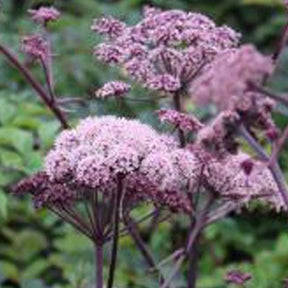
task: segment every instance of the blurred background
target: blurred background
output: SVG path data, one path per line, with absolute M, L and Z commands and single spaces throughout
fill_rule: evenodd
M 28 199 L 14 197 L 8 193 L 13 183 L 25 176 L 33 173 L 41 168 L 43 157 L 52 144 L 60 127 L 16 71 L 8 66 L 0 55 L 0 287 L 31 288 L 88 288 L 93 283 L 94 271 L 90 243 L 47 211 L 35 211 Z M 153 112 L 160 104 L 153 101 L 142 102 L 132 101 L 122 103 L 121 107 L 113 102 L 103 103 L 93 99 L 94 90 L 107 81 L 121 78 L 117 71 L 102 65 L 95 60 L 92 54 L 93 47 L 100 39 L 91 32 L 90 28 L 93 18 L 103 15 L 112 15 L 129 23 L 136 23 L 141 17 L 141 9 L 146 3 L 168 9 L 174 8 L 201 12 L 209 15 L 219 24 L 226 23 L 243 34 L 243 42 L 253 42 L 262 52 L 272 52 L 287 18 L 281 1 L 271 0 L 153 0 L 149 1 L 137 0 L 58 0 L 53 1 L 11 0 L 2 0 L 0 11 L 0 41 L 7 44 L 25 61 L 19 47 L 20 38 L 39 29 L 30 20 L 26 10 L 44 5 L 55 5 L 63 14 L 61 20 L 50 26 L 54 55 L 54 72 L 57 94 L 63 98 L 80 97 L 78 102 L 64 107 L 69 110 L 70 120 L 76 123 L 77 119 L 88 115 L 115 114 L 139 118 L 145 122 L 158 126 Z M 242 269 L 253 274 L 254 278 L 246 287 L 267 288 L 284 287 L 282 280 L 288 277 L 288 229 L 287 216 L 269 211 L 262 207 L 232 215 L 207 229 L 201 241 L 201 253 L 199 288 L 224 288 L 223 279 L 225 272 L 232 268 Z M 120 242 L 121 246 L 116 277 L 117 287 L 127 287 L 150 288 L 157 287 L 153 273 L 149 276 L 144 262 L 129 237 L 123 237 Z M 157 259 L 162 259 L 182 244 L 185 238 L 188 223 L 181 218 L 173 221 L 162 223 L 154 233 L 150 233 L 149 223 L 141 225 L 141 234 L 152 249 Z M 288 53 L 284 52 L 276 76 L 271 80 L 269 85 L 278 91 L 288 91 Z M 288 178 L 288 150 L 282 155 L 281 164 Z M 42 81 L 42 74 L 37 64 L 27 63 L 34 74 Z M 146 96 L 147 92 L 138 87 L 134 87 L 131 97 Z M 275 117 L 281 128 L 286 124 L 288 117 L 275 113 Z M 183 279 L 177 277 L 178 287 L 183 287 Z M 145 213 L 144 208 L 136 211 L 138 217 Z M 191 108 L 197 113 L 207 113 L 199 110 L 191 104 Z

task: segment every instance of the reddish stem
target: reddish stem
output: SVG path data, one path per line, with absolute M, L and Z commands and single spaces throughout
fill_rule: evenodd
M 109 275 L 107 284 L 107 288 L 111 288 L 113 287 L 114 277 L 116 266 L 118 247 L 119 233 L 120 211 L 121 203 L 123 188 L 123 180 L 121 176 L 117 176 L 117 190 L 114 205 L 114 209 L 113 230 L 113 239 L 111 256 L 111 260 L 109 270 Z
M 9 63 L 13 66 L 24 76 L 27 81 L 32 87 L 40 97 L 49 109 L 54 114 L 61 124 L 64 129 L 70 128 L 69 127 L 69 125 L 65 117 L 62 112 L 55 104 L 55 102 L 51 102 L 50 98 L 47 94 L 45 90 L 28 70 L 17 58 L 17 57 L 4 46 L 0 43 L 0 53 L 1 53 L 5 56 Z
M 95 273 L 96 279 L 96 283 L 95 287 L 98 288 L 103 288 L 103 246 L 101 245 L 95 245 L 95 255 L 96 271 L 96 275 Z
M 174 107 L 176 111 L 180 112 L 182 111 L 181 102 L 181 97 L 180 93 L 176 93 L 173 97 Z M 179 137 L 180 146 L 183 147 L 185 146 L 185 136 L 182 130 L 180 129 L 178 129 L 178 133 Z
M 269 162 L 269 166 L 270 166 L 277 162 L 278 157 L 280 153 L 283 148 L 288 137 L 288 125 L 287 125 L 282 135 L 278 140 L 275 145 L 270 158 Z
M 283 31 L 282 33 L 276 50 L 272 57 L 273 62 L 276 64 L 280 56 L 286 45 L 288 38 L 288 24 L 287 22 L 283 29 Z

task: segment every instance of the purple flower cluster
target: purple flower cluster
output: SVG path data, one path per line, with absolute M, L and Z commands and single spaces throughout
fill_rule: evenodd
M 166 122 L 183 131 L 184 132 L 198 132 L 202 127 L 203 129 L 203 124 L 195 117 L 191 115 L 186 115 L 188 114 L 178 112 L 174 110 L 173 110 L 162 109 L 158 111 L 158 116 L 161 122 Z
M 118 176 L 123 180 L 125 190 L 124 194 L 127 207 L 132 203 L 142 200 L 169 207 L 174 211 L 190 211 L 191 207 L 187 198 L 187 187 L 194 187 L 198 170 L 196 157 L 190 151 L 178 148 L 178 144 L 173 138 L 159 134 L 150 127 L 135 120 L 129 120 L 109 116 L 97 118 L 88 118 L 84 120 L 74 129 L 62 132 L 56 140 L 54 147 L 47 155 L 43 172 L 19 184 L 17 191 L 25 191 L 33 195 L 36 206 L 48 206 L 56 203 L 60 204 L 67 199 L 79 200 L 79 191 L 88 191 L 96 189 L 108 197 L 113 197 L 116 189 Z
M 76 200 L 75 197 L 76 196 L 68 186 L 66 183 L 59 182 L 55 181 L 51 181 L 46 173 L 40 172 L 28 178 L 24 179 L 17 184 L 14 188 L 15 193 L 20 194 L 28 193 L 33 195 L 34 204 L 36 208 L 56 206 L 67 206 L 71 205 Z
M 96 91 L 95 96 L 98 98 L 103 98 L 101 99 L 113 97 L 117 98 L 126 96 L 129 92 L 131 88 L 132 87 L 128 84 L 124 82 L 118 81 L 113 81 L 105 84 L 103 87 Z
M 48 52 L 48 44 L 41 35 L 31 35 L 23 37 L 22 42 L 21 48 L 23 52 L 33 59 L 39 59 L 43 61 L 47 58 Z
M 146 7 L 144 10 L 144 19 L 134 26 L 127 26 L 123 23 L 110 17 L 95 20 L 92 29 L 98 33 L 106 36 L 106 41 L 95 48 L 95 54 L 100 60 L 110 64 L 117 64 L 133 79 L 139 81 L 143 85 L 153 90 L 158 90 L 167 93 L 173 93 L 179 90 L 193 79 L 198 70 L 207 64 L 217 55 L 238 45 L 240 35 L 227 26 L 217 27 L 214 22 L 204 15 L 196 13 L 188 13 L 178 10 L 163 11 L 155 8 Z
M 204 170 L 204 185 L 209 189 L 213 191 L 217 194 L 219 193 L 221 197 L 231 199 L 235 201 L 239 200 L 244 204 L 256 199 L 266 203 L 268 203 L 278 211 L 285 209 L 285 205 L 271 173 L 264 163 L 263 163 L 258 160 L 252 160 L 249 155 L 242 152 L 237 153 L 239 154 L 228 156 L 222 159 L 213 158 L 209 161 L 207 163 Z
M 272 73 L 274 68 L 272 61 L 269 57 L 264 56 L 257 51 L 252 45 L 244 45 L 237 49 L 232 49 L 220 55 L 211 63 L 207 69 L 190 87 L 190 92 L 193 99 L 199 104 L 215 103 L 220 109 L 234 109 L 243 111 L 247 111 L 254 105 L 255 101 L 260 101 L 264 98 L 247 92 L 249 86 L 249 82 L 260 83 L 264 78 Z
M 228 284 L 243 285 L 248 281 L 252 279 L 252 275 L 250 273 L 246 273 L 238 270 L 230 270 L 225 276 L 225 280 Z
M 58 20 L 59 16 L 60 18 L 60 13 L 56 8 L 52 7 L 41 7 L 37 10 L 28 10 L 29 14 L 31 14 L 32 19 L 36 22 L 42 24 L 46 25 L 48 22 L 52 22 Z

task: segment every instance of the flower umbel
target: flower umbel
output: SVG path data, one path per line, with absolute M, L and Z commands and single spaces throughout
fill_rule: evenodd
M 114 98 L 122 97 L 126 96 L 129 92 L 131 88 L 132 87 L 128 84 L 124 82 L 118 81 L 112 81 L 114 82 L 109 82 L 104 85 L 103 87 L 96 91 L 95 96 L 98 98 L 105 98 L 116 97 Z
M 41 7 L 37 10 L 28 10 L 29 13 L 34 21 L 45 25 L 49 22 L 52 22 L 57 21 L 61 14 L 56 8 L 52 7 Z

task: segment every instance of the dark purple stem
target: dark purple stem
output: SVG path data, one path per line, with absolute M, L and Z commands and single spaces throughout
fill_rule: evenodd
M 267 89 L 252 82 L 250 82 L 249 85 L 249 90 L 255 91 L 256 92 L 260 92 L 258 93 L 262 94 L 267 97 L 277 101 L 286 106 L 287 108 L 288 106 L 288 98 L 281 96 L 283 95 L 278 95 L 272 92 Z
M 160 282 L 163 283 L 164 281 L 164 277 L 161 272 L 157 267 L 156 263 L 153 257 L 153 256 L 145 244 L 142 238 L 141 237 L 136 224 L 133 220 L 129 215 L 125 215 L 125 217 L 124 221 L 128 231 L 135 244 L 139 250 L 147 264 L 149 269 L 155 271 L 157 271 L 160 277 Z
M 283 29 L 279 43 L 275 52 L 272 57 L 273 62 L 276 63 L 278 60 L 280 56 L 286 45 L 288 38 L 288 24 L 287 22 Z
M 55 97 L 52 85 L 49 74 L 49 71 L 47 66 L 44 60 L 41 59 L 41 65 L 44 72 L 45 79 L 47 86 L 47 87 L 50 97 L 51 102 L 54 102 L 55 101 Z
M 167 288 L 169 284 L 173 279 L 180 269 L 183 262 L 191 252 L 191 250 L 201 233 L 208 219 L 208 217 L 209 211 L 215 199 L 212 193 L 209 197 L 205 206 L 199 214 L 199 215 L 196 219 L 195 225 L 194 225 L 192 230 L 190 232 L 185 250 L 185 254 L 181 255 L 175 264 L 175 265 L 169 276 L 164 283 L 160 288 Z M 197 275 L 195 273 L 195 282 L 196 282 Z M 191 287 L 195 287 L 196 283 L 192 283 L 192 285 L 195 284 Z M 198 264 L 197 263 L 194 258 L 195 263 Z
M 174 107 L 176 111 L 180 112 L 182 111 L 181 100 L 181 95 L 179 92 L 174 94 L 173 99 Z M 186 146 L 185 145 L 185 136 L 183 131 L 179 129 L 178 130 L 179 139 L 180 145 L 182 147 Z
M 95 245 L 95 253 L 96 271 L 96 275 L 95 273 L 96 279 L 96 288 L 103 288 L 103 246 L 101 245 Z
M 269 168 L 277 185 L 278 188 L 286 207 L 288 207 L 288 191 L 285 179 L 281 170 L 279 167 L 278 163 L 274 162 L 273 163 L 269 163 Z M 256 152 L 261 159 L 266 162 L 269 162 L 270 158 L 267 154 L 259 144 L 253 137 L 245 128 L 245 127 L 241 126 L 240 128 L 240 132 L 245 139 L 248 143 Z
M 287 125 L 282 135 L 277 142 L 276 142 L 270 158 L 269 163 L 270 166 L 277 162 L 278 158 L 279 155 L 283 148 L 288 137 L 288 125 Z
M 69 125 L 65 117 L 62 112 L 55 104 L 55 102 L 52 102 L 47 94 L 45 90 L 22 63 L 20 63 L 16 56 L 0 43 L 0 53 L 1 53 L 7 58 L 8 62 L 12 65 L 24 76 L 27 81 L 37 93 L 46 105 L 56 117 L 59 121 L 64 129 L 70 128 L 69 127 Z
M 124 220 L 129 234 L 135 243 L 137 247 L 141 253 L 147 264 L 150 269 L 155 269 L 156 267 L 155 262 L 152 255 L 146 246 L 140 235 L 135 223 L 134 222 L 128 215 L 126 215 Z
M 196 286 L 197 275 L 198 265 L 198 250 L 199 238 L 197 237 L 194 242 L 190 250 L 188 257 L 188 267 L 187 284 L 187 288 L 195 288 Z
M 113 230 L 113 241 L 112 248 L 110 265 L 109 270 L 109 275 L 107 284 L 107 288 L 113 288 L 114 277 L 116 266 L 118 248 L 119 232 L 120 213 L 121 199 L 122 199 L 123 185 L 122 177 L 119 175 L 117 178 L 117 192 L 113 211 L 114 209 Z

